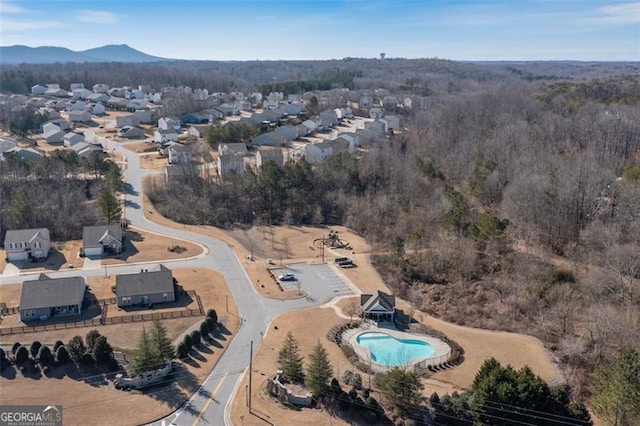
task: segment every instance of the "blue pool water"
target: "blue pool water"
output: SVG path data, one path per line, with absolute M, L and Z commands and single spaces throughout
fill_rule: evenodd
M 360 334 L 356 338 L 356 342 L 370 351 L 372 361 L 385 366 L 398 366 L 407 364 L 427 358 L 434 354 L 433 348 L 427 343 L 423 341 L 410 339 L 404 340 L 397 339 L 384 333 L 374 332 L 368 332 Z

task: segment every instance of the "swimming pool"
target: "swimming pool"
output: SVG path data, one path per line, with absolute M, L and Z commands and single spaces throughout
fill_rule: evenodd
M 435 351 L 430 344 L 422 340 L 410 339 L 397 339 L 385 333 L 377 332 L 365 332 L 358 335 L 355 340 L 357 344 L 367 349 L 370 353 L 372 361 L 385 366 L 397 366 L 411 364 L 416 362 L 433 356 Z

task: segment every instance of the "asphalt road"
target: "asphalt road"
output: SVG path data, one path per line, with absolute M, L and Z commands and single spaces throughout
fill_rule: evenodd
M 121 144 L 101 139 L 106 149 L 114 149 L 126 156 L 127 164 L 123 174 L 126 185 L 126 217 L 132 225 L 144 230 L 187 240 L 201 244 L 207 248 L 207 253 L 195 259 L 162 263 L 171 268 L 194 267 L 207 267 L 219 271 L 224 277 L 236 304 L 241 318 L 241 325 L 228 347 L 211 373 L 198 390 L 178 411 L 155 424 L 193 425 L 199 422 L 212 425 L 231 424 L 228 412 L 234 390 L 248 366 L 251 341 L 255 352 L 272 319 L 283 312 L 321 305 L 337 296 L 333 291 L 328 291 L 322 280 L 308 279 L 304 284 L 309 293 L 309 297 L 295 300 L 284 301 L 263 298 L 255 290 L 235 253 L 222 241 L 203 235 L 162 226 L 147 220 L 144 216 L 142 208 L 142 178 L 151 172 L 140 169 L 138 155 L 123 148 Z M 118 268 L 108 267 L 116 274 L 128 267 Z
M 168 268 L 203 267 L 215 269 L 223 275 L 236 304 L 241 318 L 240 327 L 215 367 L 207 378 L 185 404 L 172 414 L 154 423 L 154 425 L 184 425 L 207 424 L 212 425 L 231 424 L 229 416 L 230 403 L 236 387 L 248 367 L 251 341 L 255 352 L 267 330 L 268 325 L 274 317 L 284 312 L 322 305 L 335 297 L 352 293 L 355 289 L 333 266 L 297 264 L 290 266 L 302 281 L 302 286 L 309 294 L 305 298 L 284 301 L 264 298 L 257 293 L 235 253 L 222 241 L 203 235 L 159 225 L 146 219 L 142 209 L 142 177 L 159 172 L 140 169 L 139 155 L 124 148 L 121 144 L 102 138 L 97 138 L 96 142 L 101 142 L 106 149 L 113 149 L 125 156 L 126 164 L 123 173 L 126 197 L 124 214 L 131 225 L 144 230 L 198 243 L 206 248 L 205 254 L 186 260 L 173 260 L 160 262 Z M 46 272 L 51 278 L 74 276 L 95 276 L 107 273 L 112 274 L 133 273 L 139 271 L 140 265 L 133 264 L 92 269 L 81 269 Z M 0 277 L 0 284 L 21 282 L 36 278 L 36 274 L 23 273 L 18 275 Z

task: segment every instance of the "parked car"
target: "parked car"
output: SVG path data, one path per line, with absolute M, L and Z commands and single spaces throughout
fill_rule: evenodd
M 295 277 L 293 273 L 289 272 L 288 272 L 278 276 L 278 279 L 282 281 L 291 281 L 295 280 Z

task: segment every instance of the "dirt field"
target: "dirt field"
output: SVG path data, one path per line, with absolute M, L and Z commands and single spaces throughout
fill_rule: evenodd
M 119 391 L 109 385 L 90 385 L 77 377 L 83 374 L 76 372 L 63 375 L 56 374 L 53 378 L 42 377 L 38 379 L 24 378 L 19 374 L 13 377 L 8 377 L 7 369 L 0 379 L 0 399 L 6 404 L 60 404 L 64 406 L 65 424 L 75 425 L 104 424 L 132 425 L 146 423 L 170 413 L 194 392 L 211 370 L 227 346 L 232 336 L 224 331 L 215 335 L 215 343 L 201 347 L 199 351 L 193 351 L 187 363 L 178 363 L 175 384 L 156 389 L 147 394 Z M 221 320 L 226 322 L 225 328 L 234 333 L 238 326 L 237 308 L 229 296 L 229 313 L 226 312 L 226 297 L 229 293 L 223 278 L 217 272 L 205 269 L 183 269 L 174 271 L 176 277 L 185 289 L 194 289 L 201 295 L 204 307 L 216 309 Z M 129 349 L 134 348 L 142 327 L 150 323 L 135 323 L 124 325 L 103 326 L 97 329 L 107 337 L 110 343 L 115 347 Z M 80 328 L 69 330 L 60 330 L 53 336 L 23 334 L 7 343 L 11 344 L 15 340 L 26 343 L 36 339 L 51 345 L 56 339 L 67 340 L 76 335 L 85 335 L 91 328 Z M 202 317 L 164 321 L 171 339 L 179 338 L 189 327 L 202 321 Z
M 291 331 L 298 342 L 303 356 L 307 357 L 311 349 L 319 339 L 327 350 L 334 369 L 334 374 L 341 375 L 348 366 L 348 361 L 336 344 L 330 344 L 324 337 L 331 327 L 344 321 L 337 317 L 332 309 L 316 308 L 299 312 L 294 312 L 281 315 L 273 321 L 254 358 L 252 404 L 253 411 L 257 413 L 260 417 L 249 413 L 245 401 L 245 388 L 248 384 L 248 378 L 246 374 L 239 386 L 231 407 L 231 419 L 234 425 L 251 425 L 262 426 L 269 423 L 285 425 L 341 425 L 346 423 L 336 418 L 332 418 L 324 411 L 317 409 L 305 409 L 298 411 L 284 408 L 279 404 L 274 402 L 265 392 L 263 388 L 266 379 L 275 374 L 277 367 L 277 357 L 287 332 Z M 314 324 L 313 333 L 309 327 L 310 323 Z M 306 321 L 299 321 L 303 315 Z
M 1 249 L 0 250 L 0 273 L 2 273 L 3 272 L 6 265 L 6 254 L 5 250 Z
M 161 169 L 165 168 L 168 164 L 168 157 L 164 157 L 157 153 L 148 153 L 150 154 L 140 155 L 140 167 L 143 169 Z
M 110 258 L 102 260 L 102 265 L 113 265 L 117 264 L 156 261 L 171 259 L 183 259 L 198 255 L 203 252 L 203 248 L 196 244 L 185 241 L 143 231 L 131 226 L 127 231 L 128 246 L 126 252 L 118 259 Z M 175 252 L 171 252 L 167 249 L 174 246 L 178 246 L 187 249 L 181 253 Z
M 145 149 L 152 147 L 156 146 L 155 147 L 159 146 L 159 144 L 151 144 L 144 141 L 139 141 L 141 142 L 127 143 L 122 145 L 122 147 L 130 151 L 137 153 L 145 153 Z

